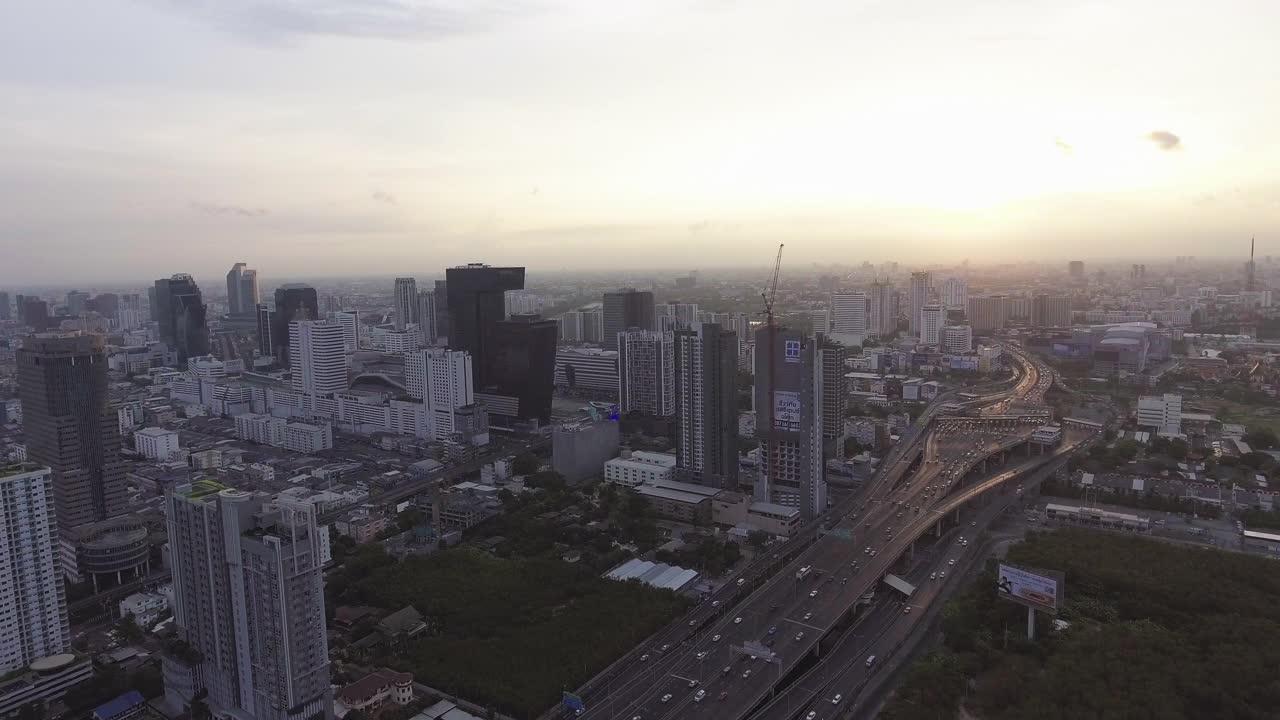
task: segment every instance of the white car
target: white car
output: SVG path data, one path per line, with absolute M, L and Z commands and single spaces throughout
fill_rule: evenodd
M 951 566 L 954 566 L 956 563 L 955 559 L 950 559 L 948 563 L 950 567 Z
M 736 583 L 738 586 L 742 586 L 745 582 L 745 578 L 739 578 Z
M 734 619 L 734 624 L 740 624 L 743 620 L 744 619 L 740 616 Z
M 742 673 L 741 678 L 746 679 L 750 677 L 752 672 L 749 668 Z
M 669 693 L 662 695 L 661 702 L 663 703 L 667 703 L 672 699 L 672 695 Z
M 693 698 L 694 702 L 701 702 L 706 694 L 706 690 L 699 690 Z
M 697 660 L 701 661 L 705 659 L 707 655 L 707 651 L 702 651 L 697 653 L 696 658 Z
M 649 656 L 647 653 L 640 655 L 639 659 L 642 663 L 648 660 Z
M 939 574 L 939 578 L 945 578 L 946 576 L 946 572 L 944 571 L 940 571 Z
M 712 642 L 719 642 L 722 636 L 720 634 L 716 634 L 711 638 Z
M 810 592 L 809 595 L 810 598 L 816 598 L 819 592 L 815 589 Z
M 806 621 L 810 620 L 812 616 L 812 612 L 809 612 L 804 615 L 802 619 Z
M 698 680 L 694 679 L 690 679 L 688 683 L 688 687 L 691 689 L 697 687 L 698 683 Z
M 936 580 L 937 578 L 937 574 L 938 573 L 934 572 L 930 574 L 929 579 L 932 580 Z
M 795 641 L 800 641 L 804 638 L 805 634 L 803 631 L 799 631 L 795 637 Z
M 907 605 L 904 609 L 904 614 L 910 614 L 911 610 L 911 606 Z
M 836 705 L 840 703 L 843 698 L 842 694 L 836 694 L 831 700 L 831 704 Z

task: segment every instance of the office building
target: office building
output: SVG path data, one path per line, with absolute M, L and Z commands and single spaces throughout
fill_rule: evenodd
M 848 334 L 864 336 L 868 334 L 870 314 L 870 301 L 866 292 L 844 292 L 830 294 L 828 329 L 830 333 Z
M 315 394 L 324 394 L 344 391 L 349 388 L 345 347 L 346 338 L 342 324 L 336 321 L 303 320 L 290 323 L 290 363 L 292 387 L 298 391 Z
M 1136 423 L 1139 427 L 1153 431 L 1160 435 L 1175 436 L 1181 434 L 1182 406 L 1182 396 L 1173 394 L 1165 394 L 1161 396 L 1143 396 L 1139 398 L 1136 413 Z
M 314 423 L 296 421 L 286 423 L 283 430 L 281 447 L 293 452 L 304 454 L 312 454 L 333 448 L 332 427 L 328 422 Z
M 516 315 L 495 324 L 493 331 L 494 344 L 488 356 L 486 373 L 488 384 L 480 388 L 489 400 L 497 400 L 489 409 L 492 422 L 494 414 L 500 416 L 498 422 L 509 424 L 513 421 L 536 421 L 541 424 L 549 423 L 554 382 L 558 326 L 554 320 L 545 320 L 536 314 Z M 514 411 L 510 405 L 514 400 Z
M 492 359 L 498 347 L 497 326 L 506 320 L 505 292 L 524 288 L 524 267 L 491 267 L 480 263 L 446 269 L 447 303 L 449 318 L 449 345 L 451 349 L 466 351 L 472 359 L 476 391 L 497 385 L 491 374 L 496 366 Z M 553 363 L 554 352 L 548 362 L 549 368 Z M 549 386 L 552 380 L 549 374 L 547 381 Z
M 1025 323 L 1029 323 L 1031 319 L 1031 298 L 1024 296 L 1016 296 L 996 295 L 992 297 L 1004 300 L 1004 319 L 1006 324 L 1016 320 Z
M 171 706 L 182 708 L 201 695 L 213 716 L 259 720 L 310 720 L 334 717 L 325 618 L 323 567 L 329 556 L 327 529 L 317 525 L 315 505 L 281 498 L 267 505 L 265 496 L 225 488 L 208 479 L 177 487 L 165 500 L 174 600 L 174 623 L 177 635 L 192 652 L 165 656 L 165 698 Z
M 466 352 L 439 348 L 429 348 L 415 352 L 406 357 L 406 381 L 411 397 L 424 401 L 432 427 L 432 438 L 442 441 L 450 439 L 455 431 L 455 412 L 460 408 L 473 405 L 475 401 L 472 360 Z
M 677 331 L 673 337 L 675 361 L 675 398 L 677 429 L 676 448 L 681 477 L 704 485 L 736 490 L 738 482 L 738 416 L 737 381 L 738 340 L 736 334 L 714 323 L 694 323 L 693 329 Z
M 274 312 L 268 305 L 260 303 L 256 306 L 256 324 L 258 344 L 258 352 L 261 357 L 274 357 L 274 351 L 273 340 Z
M 154 285 L 156 297 L 157 320 L 160 340 L 176 350 L 179 363 L 185 363 L 187 358 L 209 354 L 209 341 L 206 315 L 207 307 L 203 301 L 200 289 L 189 274 L 177 274 L 168 279 L 157 280 Z
M 616 400 L 618 396 L 618 352 L 594 348 L 560 348 L 556 354 L 555 386 L 558 392 L 584 398 L 602 400 Z
M 1085 267 L 1083 261 L 1074 260 L 1068 262 L 1068 269 L 1069 277 L 1075 280 L 1083 280 L 1085 276 Z
M 1005 296 L 986 296 L 970 297 L 966 316 L 969 324 L 974 332 L 983 333 L 988 333 L 1003 329 L 1005 325 L 1006 317 Z
M 435 329 L 437 340 L 450 337 L 450 324 L 447 287 L 447 280 L 437 280 L 434 284 L 433 293 L 434 297 Z
M 24 413 L 24 432 L 28 461 L 50 468 L 60 529 L 115 517 L 126 510 L 125 464 L 119 455 L 120 443 L 116 412 L 110 407 L 107 379 L 107 364 L 102 336 L 41 334 L 27 337 L 17 354 L 19 393 Z
M 419 310 L 416 285 L 416 280 L 411 277 L 401 277 L 395 279 L 394 290 L 394 301 L 393 316 L 395 330 L 405 331 L 411 324 L 416 324 L 419 316 Z
M 22 322 L 36 332 L 42 332 L 49 328 L 49 315 L 47 302 L 38 298 L 18 296 L 19 315 Z
M 13 318 L 10 307 L 10 297 L 8 292 L 0 292 L 0 321 L 7 321 Z
M 650 330 L 655 328 L 655 308 L 653 292 L 641 291 L 631 288 L 624 288 L 614 292 L 604 293 L 602 314 L 603 332 L 603 340 L 606 350 L 617 350 L 618 333 L 633 328 Z
M 68 315 L 75 318 L 86 311 L 86 306 L 90 297 L 88 293 L 76 290 L 72 290 L 67 293 L 65 303 Z
M 699 312 L 697 303 L 687 303 L 672 302 L 655 306 L 655 328 L 662 331 L 673 331 L 681 329 L 688 329 L 697 320 Z
M 234 264 L 226 277 L 228 305 L 228 314 L 233 316 L 253 314 L 261 300 L 258 279 L 256 270 L 249 269 L 245 263 L 239 262 Z
M 344 347 L 345 353 L 349 355 L 356 352 L 360 349 L 359 339 L 360 335 L 360 321 L 359 312 L 354 310 L 336 312 L 332 317 L 343 327 Z
M 552 431 L 552 465 L 554 470 L 562 475 L 568 483 L 575 484 L 589 478 L 599 476 L 605 463 L 618 454 L 620 433 L 619 422 L 611 419 L 584 419 L 555 426 Z
M 948 325 L 943 328 L 942 333 L 941 349 L 945 352 L 953 354 L 968 354 L 973 351 L 972 330 L 968 325 Z
M 1033 296 L 1031 305 L 1032 325 L 1036 327 L 1064 327 L 1070 325 L 1070 298 L 1061 296 L 1051 296 L 1044 294 L 1038 294 Z
M 941 331 L 946 322 L 946 308 L 939 304 L 927 304 L 921 308 L 920 314 L 921 320 L 919 339 L 922 345 L 931 346 L 939 346 L 941 339 Z
M 613 458 L 604 464 L 604 478 L 605 482 L 634 488 L 645 484 L 654 485 L 673 481 L 678 461 L 677 457 L 669 454 L 641 451 L 634 451 L 626 457 Z
M 390 330 L 383 333 L 382 338 L 383 349 L 386 353 L 401 355 L 418 350 L 422 347 L 422 334 L 416 326 L 405 330 Z
M 141 455 L 149 460 L 161 462 L 166 462 L 179 452 L 179 437 L 177 432 L 157 427 L 148 427 L 135 431 L 134 436 L 135 448 Z
M 943 281 L 940 287 L 940 296 L 941 304 L 948 309 L 963 309 L 967 308 L 968 290 L 967 281 L 962 278 L 951 277 Z
M 275 289 L 275 307 L 271 317 L 272 339 L 272 355 L 278 363 L 286 367 L 291 367 L 290 346 L 290 325 L 295 321 L 317 320 L 320 318 L 316 290 L 309 285 L 298 283 L 289 283 Z
M 434 346 L 439 336 L 437 329 L 435 302 L 435 293 L 430 290 L 420 290 L 417 294 L 417 310 L 418 324 L 422 346 L 427 347 Z
M 925 271 L 911 273 L 909 291 L 909 328 L 911 333 L 920 338 L 921 328 L 921 314 L 923 309 L 929 302 L 932 286 L 932 273 Z
M 5 675 L 26 668 L 35 660 L 64 653 L 71 643 L 64 587 L 59 561 L 59 542 L 52 477 L 49 469 L 35 464 L 25 463 L 0 467 L 0 576 L 0 673 Z M 7 686 L 0 694 L 7 694 L 10 690 Z
M 618 385 L 620 412 L 626 414 L 633 412 L 653 417 L 671 417 L 675 412 L 675 381 L 674 336 L 672 332 L 632 329 L 621 332 L 617 337 L 619 378 Z
M 873 282 L 867 290 L 868 302 L 868 334 L 874 336 L 889 336 L 896 332 L 897 326 L 897 293 L 890 284 L 883 282 Z
M 760 443 L 760 470 L 754 492 L 755 500 L 798 508 L 805 522 L 814 519 L 827 509 L 826 481 L 823 472 L 822 412 L 818 398 L 822 376 L 817 361 L 814 343 L 804 335 L 784 328 L 777 330 L 771 348 L 768 328 L 761 328 L 756 332 L 755 375 L 755 401 L 757 412 L 756 436 Z

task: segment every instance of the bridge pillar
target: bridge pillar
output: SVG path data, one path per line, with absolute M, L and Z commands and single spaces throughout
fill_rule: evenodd
M 914 558 L 914 541 L 909 545 L 908 552 L 908 560 L 913 562 Z
M 942 521 L 940 518 L 935 525 L 935 537 L 941 537 L 942 531 Z
M 955 511 L 955 520 L 958 525 L 960 522 L 960 509 L 958 506 Z

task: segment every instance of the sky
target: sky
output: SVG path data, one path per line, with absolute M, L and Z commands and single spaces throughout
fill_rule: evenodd
M 182 272 L 220 274 L 240 260 L 270 276 L 425 273 L 472 260 L 550 270 L 770 265 L 780 241 L 790 262 L 983 262 L 1034 259 L 1244 255 L 1254 234 L 1261 254 L 1280 253 L 1280 4 L 1270 0 L 1083 0 L 644 0 L 11 0 L 0 30 L 0 283 L 141 280 Z

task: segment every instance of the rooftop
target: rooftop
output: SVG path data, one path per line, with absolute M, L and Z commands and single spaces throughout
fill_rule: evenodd
M 3 478 L 25 473 L 31 473 L 43 469 L 43 466 L 35 463 L 24 462 L 4 466 L 0 466 L 0 478 Z

